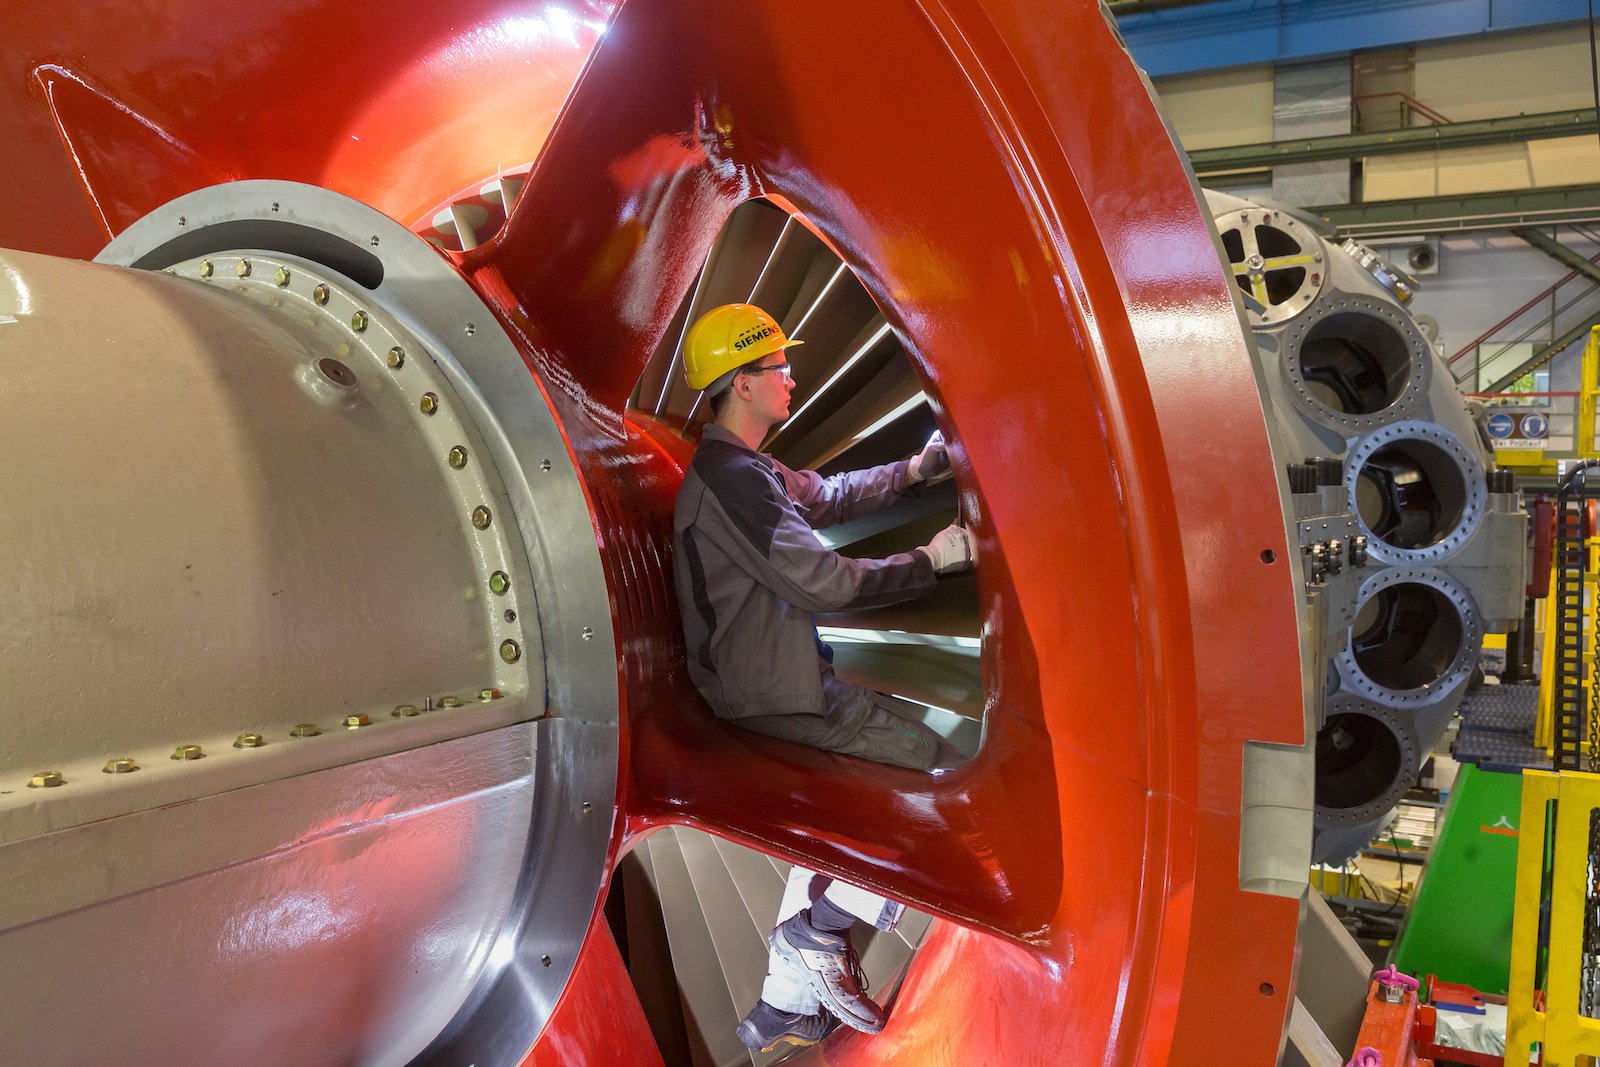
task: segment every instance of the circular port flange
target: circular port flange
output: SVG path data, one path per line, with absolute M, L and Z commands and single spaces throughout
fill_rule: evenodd
M 1388 707 L 1415 707 L 1435 703 L 1454 690 L 1472 668 L 1481 645 L 1482 626 L 1470 595 L 1447 574 L 1431 569 L 1387 568 L 1368 580 L 1361 588 L 1347 646 L 1334 660 L 1344 689 Z
M 1433 352 L 1410 316 L 1395 305 L 1377 299 L 1341 294 L 1318 301 L 1288 329 L 1284 345 L 1284 373 L 1297 403 L 1316 421 L 1350 435 L 1406 415 L 1420 402 L 1431 380 Z
M 1456 553 L 1470 538 L 1482 521 L 1486 500 L 1486 481 L 1481 461 L 1456 435 L 1431 422 L 1405 421 L 1386 426 L 1361 439 L 1348 454 L 1345 467 L 1346 487 L 1363 530 L 1369 537 L 1369 555 L 1378 562 L 1412 566 L 1437 563 Z
M 1316 819 L 1319 824 L 1359 824 L 1375 819 L 1393 807 L 1414 779 L 1418 766 L 1417 749 L 1400 713 L 1345 693 L 1330 699 L 1325 722 L 1316 737 L 1314 798 Z
M 1221 214 L 1215 221 L 1236 284 L 1245 295 L 1246 316 L 1253 329 L 1279 325 L 1308 309 L 1323 286 L 1326 278 L 1325 252 L 1320 238 L 1305 225 L 1284 212 L 1253 206 Z

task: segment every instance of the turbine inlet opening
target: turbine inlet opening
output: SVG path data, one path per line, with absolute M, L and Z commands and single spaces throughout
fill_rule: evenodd
M 1372 314 L 1356 311 L 1342 311 L 1326 316 L 1310 327 L 1300 350 L 1300 372 L 1314 400 L 1328 408 L 1348 415 L 1373 415 L 1400 401 L 1413 374 L 1412 356 L 1405 337 L 1390 324 Z
M 1404 755 L 1399 739 L 1389 725 L 1370 715 L 1347 712 L 1331 716 L 1317 735 L 1315 761 L 1315 804 L 1325 810 L 1346 811 L 1359 809 L 1380 801 L 1393 788 L 1403 769 Z
M 1431 441 L 1415 438 L 1397 440 L 1378 449 L 1361 465 L 1355 487 L 1357 511 L 1371 535 L 1392 548 L 1407 550 L 1425 549 L 1446 539 L 1462 520 L 1467 509 L 1469 486 L 1460 468 L 1445 449 Z
M 1373 683 L 1394 691 L 1418 690 L 1438 683 L 1451 671 L 1461 651 L 1466 628 L 1459 608 L 1447 595 L 1430 585 L 1414 582 L 1403 582 L 1383 588 L 1362 605 L 1352 626 L 1351 649 L 1357 666 Z

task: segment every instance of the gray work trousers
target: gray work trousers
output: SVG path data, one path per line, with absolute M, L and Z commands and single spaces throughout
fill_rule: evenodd
M 829 709 L 823 714 L 796 714 L 750 717 L 733 720 L 738 726 L 763 734 L 875 762 L 924 771 L 957 765 L 964 757 L 921 721 L 914 704 L 838 680 L 829 669 L 822 678 Z M 861 888 L 836 881 L 795 865 L 791 870 L 777 920 L 779 924 L 825 893 L 835 905 L 882 930 L 893 930 L 905 907 Z M 807 1015 L 823 1010 L 821 1001 L 804 974 L 775 952 L 769 954 L 769 964 L 760 999 L 781 1010 Z
M 731 720 L 738 727 L 778 738 L 879 763 L 923 771 L 957 766 L 965 757 L 922 721 L 914 704 L 837 679 L 830 668 L 822 678 L 827 707 L 823 714 L 791 714 L 747 717 Z

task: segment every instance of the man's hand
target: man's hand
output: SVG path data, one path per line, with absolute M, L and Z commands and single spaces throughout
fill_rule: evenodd
M 975 540 L 966 528 L 952 523 L 934 537 L 928 544 L 917 549 L 930 557 L 936 573 L 946 574 L 955 572 L 977 564 L 977 546 Z
M 908 471 L 908 480 L 912 483 L 927 481 L 949 469 L 950 462 L 941 430 L 935 432 L 923 448 L 911 461 Z

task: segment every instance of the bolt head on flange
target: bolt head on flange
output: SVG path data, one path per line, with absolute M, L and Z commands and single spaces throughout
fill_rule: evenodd
M 201 759 L 204 755 L 202 746 L 195 744 L 178 745 L 170 758 L 174 760 L 185 761 Z
M 321 733 L 320 727 L 316 724 L 312 723 L 301 723 L 293 727 L 290 732 L 291 736 L 299 738 L 316 736 Z
M 263 734 L 250 732 L 238 735 L 232 746 L 238 748 L 252 748 L 261 747 L 267 743 Z
M 108 760 L 102 769 L 103 773 L 114 774 L 130 773 L 138 769 L 137 761 L 130 757 L 119 757 Z
M 58 787 L 64 784 L 64 776 L 59 771 L 44 771 L 32 775 L 28 783 L 28 788 L 51 788 Z

